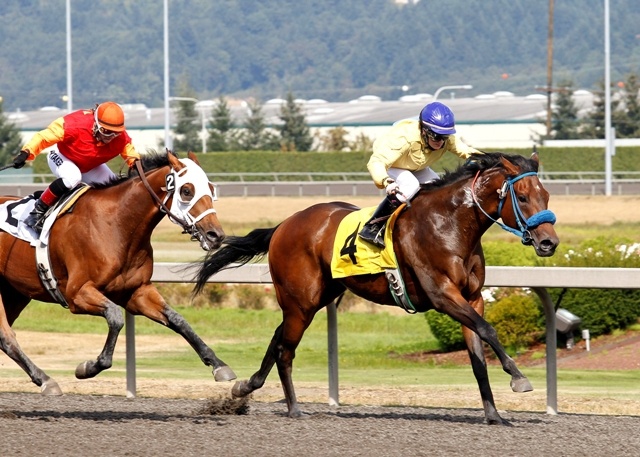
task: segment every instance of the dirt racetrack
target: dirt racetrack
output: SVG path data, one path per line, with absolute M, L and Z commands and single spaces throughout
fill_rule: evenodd
M 484 423 L 482 410 L 436 408 L 344 406 L 337 409 L 324 404 L 306 403 L 301 406 L 307 414 L 304 419 L 293 420 L 284 416 L 285 404 L 252 402 L 239 414 L 227 411 L 213 412 L 210 400 L 142 398 L 128 399 L 122 397 L 69 395 L 45 398 L 37 394 L 3 393 L 0 397 L 0 455 L 7 457 L 43 455 L 50 456 L 233 456 L 248 455 L 264 457 L 273 456 L 453 456 L 462 455 L 485 456 L 635 456 L 640 448 L 640 417 L 560 414 L 556 416 L 539 413 L 507 411 L 500 413 L 513 427 L 488 426 Z
M 210 456 L 399 456 L 547 456 L 640 456 L 640 415 L 567 414 L 551 415 L 518 409 L 501 398 L 496 401 L 503 418 L 510 421 L 512 428 L 485 425 L 483 410 L 464 406 L 453 409 L 424 406 L 381 406 L 384 392 L 371 391 L 370 398 L 336 407 L 306 399 L 304 389 L 298 389 L 305 419 L 295 420 L 287 418 L 280 387 L 274 383 L 275 396 L 257 395 L 247 403 L 235 404 L 224 398 L 206 398 L 210 393 L 183 398 L 170 398 L 148 395 L 130 399 L 118 394 L 75 393 L 68 382 L 63 388 L 66 394 L 61 397 L 42 397 L 22 374 L 15 391 L 10 391 L 8 383 L 0 389 L 0 457 L 27 456 Z M 640 197 L 552 197 L 550 207 L 557 214 L 559 223 L 585 223 L 607 224 L 616 221 L 640 222 Z M 222 198 L 217 207 L 223 225 L 228 220 L 239 223 L 261 220 L 278 222 L 294 212 L 323 199 L 238 199 Z M 345 199 L 361 206 L 375 205 L 378 199 Z M 540 404 L 544 405 L 544 388 L 535 393 Z M 478 404 L 477 392 L 462 396 Z M 176 385 L 165 385 L 165 390 L 180 391 L 184 389 Z M 122 379 L 114 392 L 123 392 Z M 494 393 L 501 397 L 500 389 L 494 384 Z M 428 395 L 439 397 L 439 391 L 429 391 Z M 613 353 L 607 352 L 603 357 L 610 361 Z M 91 383 L 108 383 L 108 377 Z M 397 391 L 405 401 L 410 395 Z M 322 396 L 326 399 L 326 386 L 322 386 Z M 568 411 L 562 403 L 559 410 Z

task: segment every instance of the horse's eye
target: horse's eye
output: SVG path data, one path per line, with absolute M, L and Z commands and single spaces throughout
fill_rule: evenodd
M 187 201 L 193 198 L 193 194 L 188 186 L 183 186 L 180 191 L 181 199 Z
M 526 195 L 518 195 L 517 198 L 520 203 L 525 203 L 527 202 L 527 198 Z

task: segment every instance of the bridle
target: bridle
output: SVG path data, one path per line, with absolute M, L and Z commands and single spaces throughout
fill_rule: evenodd
M 522 212 L 516 198 L 514 187 L 514 183 L 526 177 L 533 176 L 537 176 L 537 172 L 526 172 L 511 178 L 507 178 L 497 192 L 499 196 L 498 213 L 498 218 L 502 218 L 502 211 L 507 194 L 510 195 L 515 218 L 519 229 L 510 227 L 500 222 L 489 215 L 481 206 L 476 196 L 475 189 L 476 182 L 480 174 L 479 170 L 475 176 L 471 188 L 471 192 L 473 200 L 477 207 L 490 219 L 497 224 L 503 229 L 520 237 L 523 244 L 530 245 L 534 242 L 529 231 L 544 223 L 556 224 L 556 215 L 551 211 L 547 209 L 541 211 L 533 215 L 527 219 Z
M 194 197 L 190 203 L 178 202 L 178 208 L 185 217 L 179 217 L 166 206 L 166 202 L 175 194 L 176 189 L 180 188 L 180 172 L 186 173 L 186 167 L 178 171 L 175 170 L 171 167 L 170 171 L 165 178 L 167 193 L 162 201 L 150 185 L 147 179 L 140 160 L 135 161 L 136 168 L 143 184 L 156 203 L 160 211 L 166 213 L 169 219 L 178 225 L 183 229 L 183 233 L 190 235 L 192 241 L 208 244 L 196 227 L 196 223 L 210 213 L 216 213 L 214 207 L 204 211 L 195 218 L 190 215 L 188 210 L 204 195 L 201 195 L 197 198 Z M 172 207 L 177 205 L 174 203 L 180 198 L 174 198 Z M 180 207 L 186 205 L 186 210 Z M 212 200 L 215 200 L 215 196 L 211 196 Z

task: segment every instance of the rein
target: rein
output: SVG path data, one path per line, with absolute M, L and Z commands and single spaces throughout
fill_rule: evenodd
M 160 198 L 151 187 L 146 177 L 140 159 L 135 161 L 136 168 L 143 184 L 156 203 L 156 204 L 161 211 L 167 214 L 169 218 L 170 218 L 183 228 L 184 232 L 189 234 L 192 236 L 192 240 L 198 240 L 195 229 L 183 219 L 173 214 L 163 201 Z M 173 192 L 173 190 L 168 190 L 167 197 L 169 197 Z
M 477 207 L 490 219 L 497 224 L 503 229 L 515 235 L 520 237 L 523 244 L 527 245 L 531 244 L 532 240 L 529 229 L 533 229 L 544 223 L 556 224 L 556 215 L 551 211 L 547 209 L 541 211 L 526 219 L 518 204 L 514 188 L 514 183 L 528 176 L 537 176 L 537 172 L 526 172 L 512 178 L 506 179 L 498 191 L 499 198 L 498 213 L 498 218 L 502 218 L 502 210 L 508 192 L 511 198 L 513 210 L 519 229 L 512 228 L 500 222 L 489 215 L 482 207 L 478 201 L 475 191 L 475 186 L 481 171 L 478 171 L 475 176 L 471 188 L 472 197 Z

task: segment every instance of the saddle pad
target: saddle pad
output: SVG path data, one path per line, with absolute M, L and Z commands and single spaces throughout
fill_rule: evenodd
M 397 264 L 393 250 L 392 231 L 396 218 L 404 207 L 402 204 L 387 221 L 384 239 L 386 248 L 382 249 L 359 239 L 358 234 L 362 227 L 371 217 L 376 209 L 376 207 L 363 208 L 348 215 L 341 222 L 338 228 L 334 242 L 331 270 L 333 279 L 357 275 L 381 273 L 390 268 L 397 268 Z
M 7 232 L 15 237 L 28 242 L 33 243 L 37 238 L 34 231 L 23 222 L 33 209 L 36 199 L 31 195 L 20 200 L 15 200 L 6 202 L 0 206 L 0 230 Z
M 28 242 L 33 246 L 38 245 L 38 237 L 34 230 L 26 225 L 24 221 L 33 209 L 36 199 L 36 195 L 30 195 L 22 199 L 5 202 L 4 204 L 0 205 L 0 229 L 20 239 Z M 69 210 L 78 198 L 91 187 L 81 183 L 68 195 L 64 197 L 47 218 L 44 224 L 42 232 L 40 236 L 40 241 L 48 239 L 48 234 L 55 219 Z

